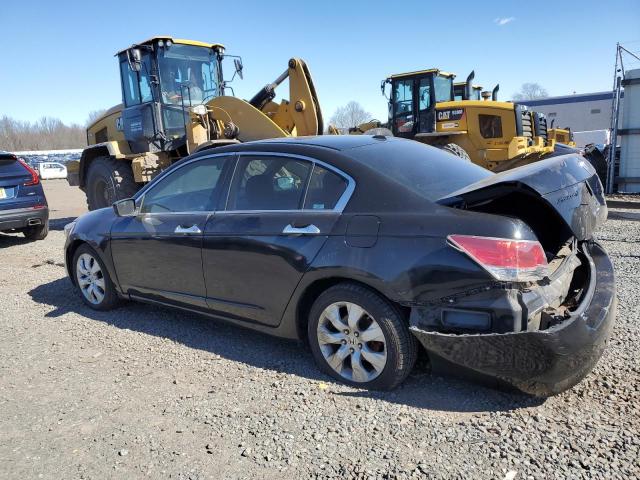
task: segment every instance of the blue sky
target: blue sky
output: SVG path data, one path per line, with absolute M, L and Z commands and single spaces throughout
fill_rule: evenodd
M 0 9 L 3 42 L 0 69 L 0 114 L 31 121 L 45 115 L 57 117 L 66 122 L 84 123 L 89 111 L 106 108 L 121 102 L 115 51 L 157 34 L 226 44 L 228 53 L 243 56 L 245 78 L 232 83 L 237 96 L 248 98 L 283 71 L 291 55 L 305 59 L 313 75 L 323 111 L 327 120 L 337 107 L 356 99 L 375 117 L 386 121 L 386 103 L 379 90 L 380 80 L 392 73 L 434 67 L 457 73 L 460 81 L 474 68 L 477 82 L 489 89 L 499 82 L 501 99 L 507 99 L 525 82 L 538 82 L 554 95 L 610 90 L 616 41 L 627 42 L 629 47 L 640 52 L 640 4 L 639 0 L 534 2 L 538 11 L 526 7 L 530 2 L 509 1 L 483 2 L 449 1 L 367 1 L 279 2 L 239 1 L 232 2 L 136 1 L 28 1 L 3 0 Z

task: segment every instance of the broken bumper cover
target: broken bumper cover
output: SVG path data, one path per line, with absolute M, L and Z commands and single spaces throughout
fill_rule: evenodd
M 615 282 L 612 263 L 602 246 L 592 242 L 585 250 L 590 266 L 589 287 L 581 303 L 565 321 L 546 330 L 526 331 L 515 333 L 449 334 L 423 330 L 413 324 L 410 329 L 428 351 L 435 371 L 442 370 L 449 372 L 510 385 L 526 393 L 538 396 L 547 396 L 559 393 L 574 386 L 591 371 L 601 356 L 612 328 L 616 309 Z

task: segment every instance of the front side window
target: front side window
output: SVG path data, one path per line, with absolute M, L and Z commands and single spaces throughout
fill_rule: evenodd
M 139 77 L 139 81 L 141 100 L 142 103 L 149 102 L 153 101 L 153 96 L 151 88 L 151 82 L 150 78 L 151 74 L 151 62 L 149 53 L 145 52 L 142 56 L 141 67 L 138 73 Z
M 449 101 L 453 101 L 452 94 L 453 82 L 451 77 L 447 77 L 436 75 L 434 78 L 434 85 L 435 97 L 436 103 Z
M 177 44 L 173 44 L 169 47 L 167 46 L 160 48 L 158 55 L 158 64 L 162 97 L 162 101 L 166 104 L 191 106 L 205 103 L 212 98 L 218 95 L 219 89 L 219 78 L 218 71 L 219 57 L 216 51 L 207 47 Z
M 227 210 L 294 210 L 301 209 L 308 178 L 312 167 L 310 162 L 284 157 L 266 157 L 248 156 L 241 159 L 235 173 L 227 207 Z
M 212 211 L 216 209 L 217 201 L 223 182 L 223 169 L 229 157 L 223 156 L 199 160 L 176 169 L 163 178 L 146 192 L 141 199 L 140 213 L 158 213 L 201 212 Z
M 502 126 L 501 117 L 496 115 L 490 115 L 480 114 L 478 117 L 481 136 L 484 138 L 502 138 Z
M 413 127 L 413 79 L 407 79 L 409 80 L 396 81 L 394 84 L 393 99 L 393 120 L 398 132 L 411 132 Z

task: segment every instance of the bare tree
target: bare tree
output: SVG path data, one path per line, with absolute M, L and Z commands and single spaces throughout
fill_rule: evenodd
M 86 133 L 83 127 L 76 124 L 66 125 L 59 119 L 48 117 L 43 117 L 35 122 L 26 122 L 13 119 L 4 115 L 0 120 L 0 149 L 10 151 L 41 150 L 48 150 L 78 148 L 86 147 Z
M 519 101 L 526 100 L 532 100 L 542 98 L 546 98 L 549 96 L 547 90 L 537 83 L 525 83 L 521 86 L 521 90 L 513 95 L 513 100 Z
M 86 125 L 88 126 L 92 124 L 106 113 L 107 109 L 100 109 L 98 110 L 90 111 L 87 118 Z
M 371 120 L 371 114 L 365 110 L 358 102 L 351 101 L 344 106 L 338 108 L 330 119 L 330 124 L 338 128 L 346 129 L 354 127 L 364 122 Z

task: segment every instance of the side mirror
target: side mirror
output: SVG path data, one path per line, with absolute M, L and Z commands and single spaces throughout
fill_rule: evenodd
M 243 75 L 242 70 L 243 72 L 243 67 L 242 60 L 239 58 L 235 58 L 234 61 L 235 70 L 238 75 L 241 78 L 239 79 L 243 79 Z
M 130 198 L 117 201 L 113 204 L 113 208 L 117 216 L 122 217 L 135 216 L 137 212 L 135 200 L 133 198 Z

